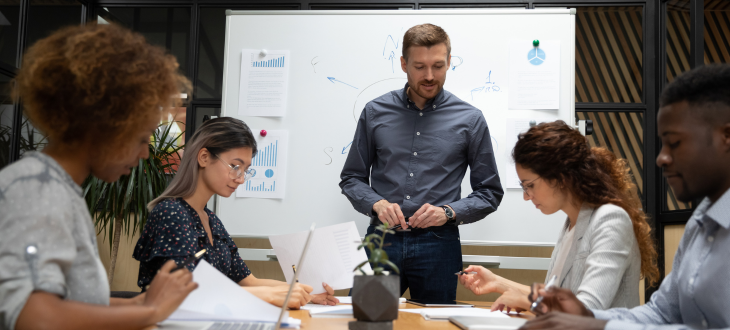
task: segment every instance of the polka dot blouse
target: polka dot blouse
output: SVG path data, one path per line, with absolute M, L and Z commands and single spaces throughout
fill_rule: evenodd
M 252 273 L 238 254 L 238 249 L 218 217 L 206 207 L 205 211 L 208 215 L 213 241 L 212 245 L 197 213 L 188 203 L 181 198 L 164 200 L 157 205 L 148 216 L 146 224 L 134 250 L 133 257 L 140 262 L 138 280 L 137 284 L 144 291 L 146 286 L 150 283 L 157 272 L 167 260 L 173 260 L 180 265 L 188 257 L 203 249 L 208 249 L 203 258 L 210 264 L 232 280 L 237 283 Z M 189 265 L 188 270 L 193 271 L 196 265 Z

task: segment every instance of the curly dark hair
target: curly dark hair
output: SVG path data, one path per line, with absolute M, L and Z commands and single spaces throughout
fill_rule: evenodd
M 35 127 L 48 136 L 49 141 L 69 145 L 82 142 L 90 142 L 101 151 L 117 151 L 124 146 L 129 135 L 154 116 L 161 117 L 164 111 L 180 104 L 181 100 L 177 95 L 190 90 L 190 82 L 179 73 L 177 60 L 162 48 L 148 44 L 143 36 L 115 24 L 89 24 L 85 26 L 74 26 L 61 29 L 31 46 L 23 57 L 22 65 L 15 79 L 14 96 L 23 102 L 26 115 Z
M 641 273 L 652 286 L 658 281 L 659 273 L 656 263 L 657 253 L 651 235 L 651 228 L 647 221 L 647 215 L 643 212 L 640 199 L 634 192 L 635 187 L 625 160 L 618 158 L 606 148 L 590 147 L 586 138 L 564 122 L 559 120 L 554 122 L 542 123 L 519 135 L 518 140 L 512 154 L 515 163 L 530 170 L 550 182 L 555 182 L 560 189 L 572 193 L 579 201 L 595 206 L 613 204 L 622 208 L 628 213 L 632 221 L 634 233 L 639 245 L 641 260 Z

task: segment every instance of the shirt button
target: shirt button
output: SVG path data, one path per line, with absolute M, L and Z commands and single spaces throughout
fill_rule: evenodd
M 714 241 L 714 237 L 712 236 L 708 236 L 707 239 L 708 242 L 712 243 Z
M 703 327 L 706 327 L 704 328 L 708 327 L 708 325 L 707 321 L 703 319 L 702 323 Z
M 417 156 L 417 152 L 414 152 L 413 155 L 416 156 Z
M 694 281 L 694 278 L 692 278 L 689 280 L 689 284 L 690 286 L 693 285 Z
M 410 199 L 410 196 L 408 195 L 407 194 L 406 199 Z
M 407 105 L 407 108 L 410 108 L 410 105 Z
M 410 173 L 410 176 L 413 177 L 413 173 Z
M 419 112 L 419 116 L 423 116 L 423 113 L 421 112 Z
M 434 110 L 436 107 L 436 105 L 433 105 Z
M 417 132 L 417 135 L 420 135 L 420 132 Z

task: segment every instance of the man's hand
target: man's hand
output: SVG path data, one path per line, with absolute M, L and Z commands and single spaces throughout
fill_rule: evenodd
M 445 224 L 448 220 L 445 213 L 444 209 L 441 207 L 431 205 L 426 203 L 410 217 L 410 226 L 414 228 L 426 228 L 434 226 L 441 226 Z
M 528 298 L 532 303 L 541 295 L 543 299 L 533 312 L 537 315 L 545 314 L 549 312 L 560 312 L 575 315 L 593 317 L 593 313 L 585 307 L 585 306 L 575 295 L 570 289 L 552 287 L 548 291 L 544 290 L 544 284 L 540 283 L 534 283 L 531 289 L 531 292 Z
M 327 284 L 323 282 L 322 284 L 326 292 L 319 294 L 315 294 L 311 295 L 312 297 L 311 302 L 315 304 L 328 305 L 333 306 L 340 302 L 334 295 L 334 290 Z
M 380 221 L 384 223 L 388 223 L 389 227 L 392 227 L 399 224 L 401 225 L 403 229 L 407 229 L 408 225 L 406 224 L 405 219 L 399 205 L 394 203 L 390 203 L 386 200 L 380 200 L 373 205 L 373 211 L 377 214 Z
M 583 330 L 603 330 L 605 327 L 608 321 L 604 320 L 598 320 L 594 318 L 567 314 L 558 312 L 550 312 L 550 313 L 536 317 L 523 325 L 519 330 L 545 329 L 566 330 L 578 329 Z

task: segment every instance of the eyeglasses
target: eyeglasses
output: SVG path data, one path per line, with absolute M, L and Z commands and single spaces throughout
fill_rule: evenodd
M 532 187 L 531 186 L 527 186 L 529 185 L 536 181 L 540 179 L 542 177 L 540 177 L 528 182 L 520 182 L 520 185 L 524 193 L 525 194 L 529 197 L 531 197 L 530 192 L 531 189 L 532 191 Z
M 229 178 L 233 180 L 237 180 L 241 178 L 241 177 L 245 175 L 244 182 L 250 179 L 256 175 L 256 169 L 250 168 L 245 171 L 241 169 L 240 165 L 233 166 L 229 164 L 222 159 L 220 157 L 216 156 L 219 160 L 232 169 L 229 171 Z

